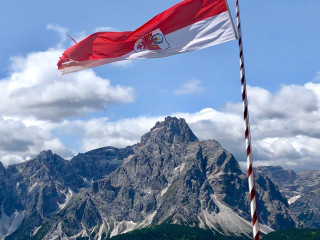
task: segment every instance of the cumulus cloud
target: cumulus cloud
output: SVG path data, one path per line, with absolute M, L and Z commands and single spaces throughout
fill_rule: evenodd
M 72 134 L 77 133 L 80 139 L 80 144 L 79 151 L 88 151 L 97 148 L 107 146 L 124 147 L 135 144 L 140 140 L 141 136 L 150 130 L 154 126 L 155 122 L 163 120 L 164 116 L 160 116 L 152 117 L 141 116 L 141 117 L 122 119 L 118 121 L 113 122 L 108 120 L 108 118 L 95 118 L 88 121 L 79 120 L 77 121 L 71 121 L 67 123 L 60 127 L 60 130 Z
M 258 165 L 281 165 L 288 168 L 301 169 L 309 169 L 320 168 L 319 157 L 320 157 L 318 144 L 320 140 L 320 84 L 308 83 L 302 86 L 298 85 L 283 85 L 279 91 L 273 94 L 264 89 L 253 87 L 248 87 L 248 94 L 254 157 Z M 239 114 L 240 104 L 232 104 L 228 103 L 226 107 L 226 111 L 237 113 Z
M 256 87 L 248 87 L 249 103 L 254 162 L 255 165 L 280 165 L 286 168 L 291 168 L 296 170 L 319 169 L 320 165 L 319 159 L 320 155 L 320 84 L 308 83 L 302 86 L 296 85 L 282 86 L 280 90 L 273 94 L 264 89 Z M 193 113 L 172 113 L 171 116 L 184 117 L 191 128 L 200 140 L 213 139 L 218 140 L 224 148 L 235 155 L 241 166 L 245 169 L 246 163 L 242 107 L 242 103 L 227 103 L 225 108 L 219 111 L 209 108 Z M 104 146 L 110 145 L 118 147 L 122 147 L 139 142 L 141 136 L 152 128 L 157 121 L 163 120 L 166 116 L 141 116 L 134 118 L 124 119 L 112 122 L 105 118 L 92 119 L 88 121 L 71 121 L 64 125 L 65 128 L 80 134 L 81 144 L 80 150 L 85 151 Z
M 177 89 L 174 92 L 174 94 L 179 95 L 194 94 L 203 92 L 204 89 L 203 88 L 201 85 L 201 81 L 199 80 L 190 80 L 182 85 Z
M 107 105 L 113 104 L 133 102 L 135 96 L 133 88 L 127 86 L 111 85 L 110 81 L 97 76 L 93 70 L 89 70 L 67 75 L 60 76 L 56 64 L 63 51 L 66 47 L 68 39 L 67 35 L 68 29 L 62 26 L 54 24 L 48 24 L 46 29 L 55 31 L 59 34 L 60 40 L 56 46 L 45 51 L 29 53 L 25 56 L 16 57 L 12 57 L 7 76 L 0 81 L 0 160 L 6 165 L 17 163 L 36 156 L 40 151 L 50 149 L 66 158 L 72 157 L 72 153 L 65 146 L 60 139 L 53 134 L 56 128 L 63 126 L 67 121 L 68 118 L 76 116 L 83 116 L 91 112 L 103 111 Z M 85 34 L 83 32 L 76 35 L 80 37 Z
M 97 118 L 86 121 L 79 120 L 77 121 L 69 121 L 58 128 L 62 131 L 72 135 L 77 134 L 80 140 L 80 144 L 79 151 L 83 152 L 105 146 L 125 147 L 139 142 L 142 135 L 146 133 L 154 126 L 157 121 L 163 121 L 166 116 L 139 116 L 139 117 L 123 119 L 113 122 L 106 118 Z M 195 113 L 174 113 L 170 115 L 180 118 L 185 118 L 190 127 L 200 140 L 213 139 L 217 140 L 227 149 L 238 157 L 238 160 L 245 160 L 242 116 L 232 113 L 221 112 L 210 108 L 207 108 Z
M 255 166 L 260 165 L 280 165 L 286 168 L 298 170 L 319 169 L 320 165 L 319 159 L 320 153 L 320 84 L 308 83 L 302 86 L 294 85 L 284 86 L 277 92 L 273 94 L 264 89 L 255 87 L 248 87 L 249 103 L 254 162 Z M 24 121 L 25 127 L 36 127 L 60 131 L 77 137 L 79 144 L 77 151 L 84 152 L 96 148 L 106 146 L 125 147 L 139 142 L 142 135 L 150 130 L 156 122 L 164 120 L 165 116 L 139 116 L 139 117 L 123 119 L 116 121 L 111 121 L 107 118 L 95 118 L 88 120 L 66 120 L 62 122 L 52 123 L 36 120 Z M 208 108 L 195 113 L 172 113 L 171 116 L 185 118 L 190 127 L 200 140 L 213 139 L 218 140 L 224 148 L 235 155 L 241 166 L 246 169 L 246 161 L 242 109 L 241 103 L 229 103 L 220 111 Z M 24 144 L 18 148 L 13 147 L 8 153 L 23 151 L 28 144 L 28 139 L 17 139 Z M 52 142 L 54 138 L 49 136 L 47 142 Z M 1 145 L 6 146 L 4 141 Z M 301 100 L 296 96 L 301 96 Z
M 88 121 L 79 120 L 66 122 L 59 127 L 60 130 L 69 134 L 77 134 L 80 139 L 80 146 L 79 150 L 82 152 L 105 146 L 125 147 L 139 142 L 142 135 L 146 133 L 154 126 L 157 121 L 163 121 L 166 116 L 139 116 L 139 117 L 123 119 L 116 121 L 111 121 L 107 118 L 95 118 Z M 174 113 L 170 115 L 180 118 L 185 118 L 191 128 L 200 140 L 209 139 L 218 139 L 223 146 L 228 149 L 232 149 L 233 153 L 242 151 L 241 147 L 243 142 L 243 133 L 241 117 L 232 113 L 224 113 L 208 108 L 195 113 Z
M 21 162 L 35 156 L 42 150 L 52 149 L 56 153 L 60 154 L 62 156 L 67 158 L 72 156 L 72 153 L 66 149 L 62 142 L 57 138 L 53 136 L 50 132 L 42 128 L 35 126 L 27 126 L 20 121 L 10 119 L 6 119 L 0 118 L 0 160 L 5 166 Z
M 16 57 L 11 59 L 11 72 L 8 77 L 0 80 L 0 111 L 7 115 L 33 117 L 40 119 L 55 121 L 60 121 L 65 118 L 73 116 L 83 116 L 88 113 L 94 111 L 100 111 L 104 110 L 106 105 L 117 103 L 134 101 L 134 90 L 130 87 L 123 87 L 119 85 L 111 86 L 109 79 L 104 79 L 98 76 L 91 70 L 84 71 L 72 74 L 60 76 L 56 66 L 57 59 L 61 56 L 62 51 L 58 49 L 50 49 L 46 51 L 31 53 L 24 57 Z

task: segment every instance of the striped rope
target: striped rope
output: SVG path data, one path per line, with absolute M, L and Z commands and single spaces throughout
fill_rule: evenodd
M 260 240 L 260 230 L 258 217 L 257 204 L 255 186 L 252 163 L 253 161 L 251 149 L 251 143 L 250 128 L 248 108 L 247 94 L 245 73 L 244 60 L 243 52 L 242 37 L 240 21 L 239 4 L 239 0 L 236 0 L 236 14 L 238 26 L 238 38 L 239 42 L 240 60 L 240 69 L 241 85 L 242 91 L 243 109 L 244 119 L 245 133 L 245 137 L 247 157 L 248 177 L 250 197 L 250 205 L 252 221 L 253 229 L 253 236 L 254 240 Z

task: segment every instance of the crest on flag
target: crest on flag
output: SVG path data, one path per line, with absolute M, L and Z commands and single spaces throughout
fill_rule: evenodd
M 140 52 L 150 50 L 155 50 L 168 49 L 171 47 L 170 46 L 166 39 L 164 35 L 159 28 L 155 30 L 147 34 L 146 34 L 136 41 L 134 48 L 135 52 Z

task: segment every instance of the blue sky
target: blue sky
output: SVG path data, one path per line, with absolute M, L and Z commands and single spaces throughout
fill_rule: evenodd
M 105 65 L 83 73 L 70 74 L 66 77 L 59 77 L 54 70 L 59 54 L 73 43 L 65 35 L 70 35 L 78 40 L 100 29 L 124 31 L 135 29 L 157 14 L 180 0 L 156 1 L 152 2 L 144 0 L 130 1 L 126 0 L 108 1 L 51 1 L 29 0 L 26 4 L 16 0 L 0 2 L 0 27 L 2 31 L 0 38 L 0 83 L 1 87 L 0 120 L 0 159 L 4 164 L 16 163 L 35 156 L 39 151 L 50 148 L 65 157 L 94 148 L 109 145 L 121 147 L 133 144 L 158 121 L 169 115 L 185 117 L 192 129 L 200 139 L 215 138 L 245 166 L 240 82 L 239 75 L 238 42 L 233 41 L 202 50 L 160 59 L 150 59 Z M 319 16 L 320 2 L 315 0 L 302 1 L 260 1 L 240 0 L 242 26 L 251 120 L 254 157 L 258 165 L 271 164 L 299 170 L 320 169 L 320 152 L 318 148 L 320 141 L 320 45 Z M 229 0 L 230 9 L 235 17 L 235 0 Z

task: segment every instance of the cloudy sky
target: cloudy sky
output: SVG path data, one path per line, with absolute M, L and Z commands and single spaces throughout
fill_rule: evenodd
M 68 159 L 75 154 L 108 145 L 120 147 L 134 144 L 158 121 L 169 115 L 185 118 L 199 139 L 216 139 L 245 166 L 245 153 L 237 41 L 233 41 L 202 50 L 160 59 L 139 60 L 116 63 L 81 72 L 60 76 L 55 66 L 61 53 L 72 44 L 67 34 L 78 40 L 96 31 L 123 31 L 135 29 L 157 14 L 180 1 L 178 0 L 155 1 L 139 0 L 94 1 L 74 0 L 30 0 L 26 2 L 12 0 L 0 2 L 0 159 L 4 165 L 17 163 L 33 157 L 43 150 L 50 149 Z M 297 170 L 320 169 L 320 47 L 319 14 L 320 4 L 319 0 L 265 1 L 241 0 L 241 8 L 244 46 L 254 160 L 254 165 L 278 165 Z M 233 16 L 236 0 L 228 0 Z

